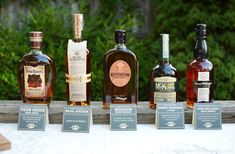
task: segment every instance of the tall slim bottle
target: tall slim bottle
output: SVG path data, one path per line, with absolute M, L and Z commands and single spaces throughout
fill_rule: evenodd
M 157 103 L 164 102 L 174 103 L 177 102 L 177 81 L 178 75 L 176 69 L 170 64 L 169 59 L 169 34 L 161 34 L 162 54 L 162 59 L 161 63 L 154 67 L 150 74 L 150 105 L 149 103 L 150 108 L 155 109 Z
M 88 49 L 87 48 L 87 41 L 82 41 L 83 19 L 83 14 L 74 14 L 73 19 L 74 17 L 74 23 L 73 27 L 74 31 L 74 39 L 69 39 L 68 41 L 68 45 L 66 57 L 66 77 L 67 99 L 67 104 L 71 106 L 79 105 L 84 106 L 86 106 L 90 104 L 90 84 L 91 80 L 90 65 L 90 53 Z
M 31 49 L 30 53 L 27 54 L 22 57 L 19 62 L 19 66 L 18 77 L 20 88 L 21 95 L 24 103 L 37 104 L 45 104 L 49 105 L 52 99 L 55 82 L 55 65 L 52 59 L 45 54 L 44 55 L 41 49 L 42 45 L 42 43 L 43 33 L 39 31 L 33 31 L 29 33 Z
M 213 102 L 213 98 L 214 78 L 214 68 L 212 63 L 207 59 L 208 55 L 207 45 L 206 40 L 206 24 L 197 24 L 196 29 L 195 27 L 196 33 L 196 43 L 194 51 L 194 57 L 195 59 L 188 65 L 187 70 L 187 107 L 192 108 L 193 108 L 195 102 L 196 103 L 206 103 Z
M 137 103 L 138 97 L 138 65 L 136 55 L 125 46 L 126 38 L 126 34 L 125 30 L 116 30 L 115 33 L 115 43 L 116 43 L 115 47 L 107 52 L 104 57 L 103 64 L 103 86 L 104 84 L 103 91 L 103 107 L 107 109 L 108 107 L 109 109 L 110 104 L 126 104 Z

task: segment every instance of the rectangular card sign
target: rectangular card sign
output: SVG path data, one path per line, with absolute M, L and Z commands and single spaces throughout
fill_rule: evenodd
M 195 129 L 203 129 L 207 130 L 212 129 L 222 129 L 222 123 L 221 108 L 221 104 L 217 103 L 195 103 L 194 106 L 193 115 L 193 119 L 192 124 L 193 124 Z
M 111 130 L 114 131 L 132 131 L 137 130 L 137 109 L 136 104 L 111 104 L 110 107 L 110 122 Z
M 68 132 L 85 133 L 89 133 L 91 122 L 92 124 L 92 111 L 90 107 L 91 106 L 65 106 L 64 109 L 63 114 L 63 118 L 62 131 L 64 132 Z
M 185 128 L 184 111 L 184 104 L 179 102 L 180 103 L 158 103 L 157 106 L 156 113 L 155 124 L 156 124 L 158 129 L 183 129 Z
M 48 118 L 48 109 L 47 105 L 42 104 L 38 105 L 34 104 L 21 104 L 19 110 L 18 126 L 18 130 L 38 131 L 45 131 L 46 119 L 47 116 Z

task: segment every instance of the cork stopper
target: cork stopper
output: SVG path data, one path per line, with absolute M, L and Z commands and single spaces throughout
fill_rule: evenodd
M 74 32 L 74 38 L 77 39 L 81 39 L 81 33 L 83 29 L 83 14 L 74 14 L 73 19 L 74 17 L 74 26 L 73 24 Z
M 39 31 L 32 31 L 28 33 L 30 34 L 29 35 L 31 46 L 32 49 L 40 49 L 42 44 L 43 32 Z

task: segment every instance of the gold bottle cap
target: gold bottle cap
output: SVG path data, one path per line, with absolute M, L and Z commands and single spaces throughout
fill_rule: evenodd
M 81 33 L 83 29 L 83 14 L 74 14 L 73 19 L 74 17 L 74 26 L 73 24 L 74 30 L 74 36 L 75 38 L 79 38 L 80 40 L 81 36 Z

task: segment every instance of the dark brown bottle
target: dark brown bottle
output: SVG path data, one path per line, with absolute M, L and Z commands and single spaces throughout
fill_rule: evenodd
M 153 69 L 150 74 L 150 102 L 149 104 L 150 108 L 155 109 L 157 103 L 164 102 L 174 103 L 177 102 L 177 81 L 178 75 L 176 69 L 170 64 L 169 59 L 169 34 L 161 34 L 162 38 L 161 40 L 162 48 L 162 60 L 160 64 L 153 68 Z
M 188 65 L 187 70 L 187 107 L 192 108 L 193 108 L 195 102 L 196 103 L 206 103 L 213 102 L 213 98 L 214 78 L 214 68 L 212 63 L 207 59 L 208 55 L 206 39 L 206 24 L 197 24 L 196 29 L 195 27 L 196 33 L 196 40 L 197 38 L 196 45 L 194 51 L 194 57 L 195 59 Z
M 22 57 L 20 61 L 19 62 L 19 69 L 18 76 L 20 88 L 21 95 L 24 103 L 37 104 L 49 104 L 51 101 L 53 95 L 53 91 L 55 83 L 55 67 L 54 63 L 52 59 L 46 55 L 42 53 L 41 49 L 43 34 L 42 32 L 34 31 L 29 33 L 31 45 L 31 52 Z
M 88 49 L 87 48 L 87 41 L 82 41 L 83 19 L 83 14 L 74 14 L 74 26 L 73 24 L 74 32 L 74 39 L 68 41 L 68 46 L 66 54 L 66 78 L 67 104 L 71 106 L 79 105 L 81 106 L 85 106 L 90 105 L 90 84 L 91 80 L 90 65 L 90 53 Z
M 126 39 L 126 34 L 125 30 L 116 30 L 115 33 L 115 41 L 116 43 L 115 48 L 110 50 L 105 54 L 103 62 L 103 86 L 104 84 L 103 91 L 103 107 L 105 108 L 109 108 L 110 104 L 126 104 L 137 103 L 138 97 L 138 66 L 137 59 L 134 53 L 128 49 L 127 49 L 125 45 Z

